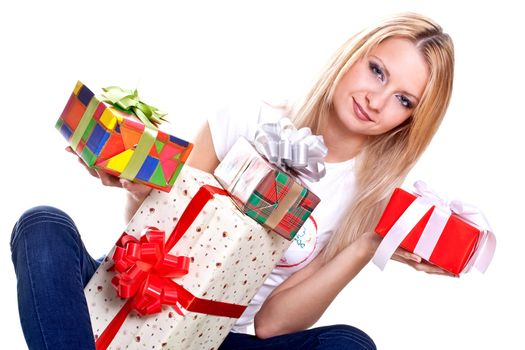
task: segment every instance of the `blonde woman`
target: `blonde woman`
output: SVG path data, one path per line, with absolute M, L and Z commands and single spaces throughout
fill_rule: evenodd
M 288 113 L 297 127 L 310 127 L 315 134 L 322 135 L 328 149 L 326 176 L 318 182 L 307 184 L 322 200 L 298 235 L 219 349 L 376 349 L 374 343 L 366 333 L 352 326 L 338 325 L 309 329 L 322 315 L 336 296 L 362 269 L 370 260 L 379 242 L 373 229 L 394 187 L 399 186 L 429 143 L 444 116 L 451 95 L 454 62 L 452 41 L 435 22 L 420 15 L 408 13 L 391 17 L 351 38 L 335 54 L 318 80 L 304 100 L 288 112 L 265 105 L 239 106 L 221 111 L 210 118 L 198 134 L 189 165 L 211 172 L 239 136 L 253 138 L 257 123 L 273 121 Z M 24 333 L 31 349 L 66 349 L 73 343 L 77 349 L 94 349 L 87 307 L 82 290 L 98 264 L 85 250 L 73 222 L 65 213 L 51 207 L 37 207 L 25 213 L 14 228 L 11 244 L 19 291 L 19 306 Z M 131 217 L 150 190 L 143 186 L 91 171 L 106 185 L 123 187 L 128 191 L 127 218 Z M 398 249 L 394 258 L 425 272 L 446 274 L 446 272 L 423 262 L 413 254 Z M 74 277 L 69 281 L 52 281 L 49 276 L 65 275 Z M 254 322 L 255 335 L 247 334 L 247 327 Z M 69 308 L 67 313 L 61 311 L 64 302 Z

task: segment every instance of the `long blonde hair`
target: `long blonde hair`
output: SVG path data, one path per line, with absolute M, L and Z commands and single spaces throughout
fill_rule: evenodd
M 327 261 L 364 233 L 373 230 L 394 188 L 401 185 L 409 171 L 414 165 L 430 142 L 441 122 L 448 106 L 452 90 L 453 80 L 454 52 L 451 38 L 443 32 L 441 27 L 430 19 L 418 14 L 410 13 L 402 13 L 386 19 L 374 26 L 357 34 L 340 47 L 302 103 L 291 110 L 291 117 L 298 127 L 310 127 L 314 133 L 318 133 L 323 120 L 327 118 L 332 107 L 332 99 L 336 86 L 344 74 L 356 61 L 367 56 L 369 51 L 385 40 L 392 37 L 406 37 L 415 44 L 426 61 L 429 69 L 429 79 L 419 103 L 411 117 L 405 122 L 387 133 L 369 138 L 356 159 L 356 194 L 347 211 L 345 219 L 330 240 L 324 251 L 324 257 Z

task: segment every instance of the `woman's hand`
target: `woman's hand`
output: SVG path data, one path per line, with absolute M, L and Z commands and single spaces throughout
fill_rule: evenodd
M 425 272 L 431 274 L 445 275 L 454 277 L 456 276 L 447 271 L 422 259 L 421 257 L 398 246 L 391 259 L 401 262 L 410 266 L 416 270 Z M 366 250 L 370 256 L 370 260 L 372 258 L 383 238 L 374 232 L 369 232 L 362 235 L 358 240 L 365 244 Z
M 123 188 L 131 195 L 137 200 L 144 199 L 148 195 L 151 190 L 151 188 L 145 185 L 133 182 L 126 179 L 121 179 L 108 173 L 91 168 L 78 156 L 70 146 L 66 147 L 66 151 L 76 156 L 78 162 L 82 164 L 87 171 L 94 177 L 99 178 L 101 182 L 104 186 L 117 187 Z
M 399 247 L 395 252 L 391 259 L 404 263 L 412 267 L 416 270 L 425 272 L 431 274 L 444 275 L 453 277 L 457 277 L 455 275 L 443 269 L 424 260 L 419 256 Z

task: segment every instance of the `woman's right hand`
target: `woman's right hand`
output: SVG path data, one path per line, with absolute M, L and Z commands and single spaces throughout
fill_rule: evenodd
M 152 188 L 142 184 L 141 184 L 130 181 L 126 179 L 122 179 L 102 171 L 97 170 L 89 167 L 78 155 L 69 145 L 65 150 L 70 153 L 76 156 L 78 162 L 82 164 L 87 171 L 94 177 L 99 178 L 101 182 L 104 186 L 116 187 L 120 187 L 125 189 L 132 198 L 131 199 L 141 203 L 150 192 Z

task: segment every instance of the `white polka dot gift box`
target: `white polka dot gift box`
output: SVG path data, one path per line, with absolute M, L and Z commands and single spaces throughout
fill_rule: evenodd
M 264 228 L 238 210 L 233 202 L 212 175 L 189 167 L 184 167 L 170 193 L 154 190 L 146 199 L 131 221 L 104 263 L 99 267 L 85 289 L 93 331 L 98 349 L 217 349 L 247 305 L 290 244 L 285 238 Z

